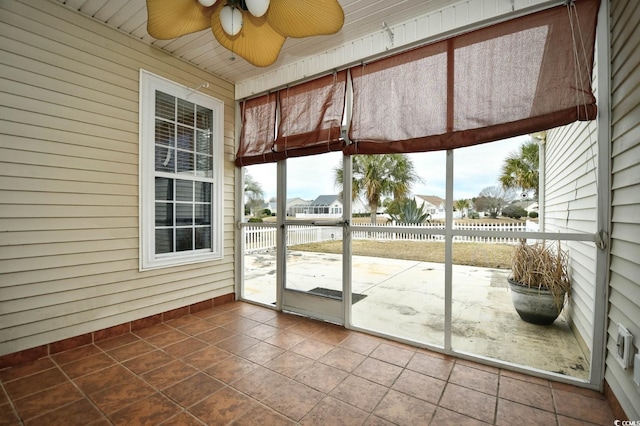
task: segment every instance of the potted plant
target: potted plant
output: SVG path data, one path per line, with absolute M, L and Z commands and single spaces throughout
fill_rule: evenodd
M 536 324 L 547 325 L 552 324 L 562 311 L 565 301 L 565 297 L 570 295 L 570 282 L 568 274 L 568 253 L 561 248 L 559 240 L 557 246 L 543 242 L 528 244 L 524 239 L 521 243 L 514 249 L 511 266 L 511 271 L 508 280 L 510 286 L 513 304 L 520 317 L 525 321 Z

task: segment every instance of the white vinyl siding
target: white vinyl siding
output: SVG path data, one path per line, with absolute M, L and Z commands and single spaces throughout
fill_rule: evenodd
M 548 131 L 546 144 L 544 225 L 547 232 L 566 232 L 595 233 L 597 216 L 597 125 L 593 122 L 578 122 L 571 125 Z M 579 341 L 589 356 L 592 351 L 596 286 L 596 263 L 597 249 L 593 243 L 574 241 L 566 242 L 565 247 L 570 253 L 570 270 L 572 289 L 566 312 L 570 323 L 580 337 Z
M 617 326 L 622 323 L 635 337 L 634 342 L 636 354 L 640 349 L 640 118 L 640 33 L 640 3 L 635 0 L 611 0 L 609 5 L 611 17 L 611 148 L 612 160 L 611 164 L 612 208 L 610 272 L 609 291 L 608 334 L 605 378 L 630 420 L 640 420 L 640 388 L 633 381 L 633 369 L 624 370 L 614 357 L 616 350 Z M 637 370 L 640 366 L 636 363 L 633 368 Z
M 131 321 L 230 293 L 234 291 L 234 120 L 233 85 L 132 38 L 47 0 L 11 1 L 0 2 L 0 197 L 0 355 L 7 354 Z M 220 260 L 143 272 L 139 272 L 138 133 L 139 72 L 142 68 L 188 87 L 196 87 L 205 82 L 210 86 L 199 90 L 224 102 L 224 125 L 223 248 L 225 256 Z

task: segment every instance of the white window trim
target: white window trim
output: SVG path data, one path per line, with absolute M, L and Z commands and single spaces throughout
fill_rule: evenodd
M 140 271 L 222 259 L 224 234 L 223 225 L 224 207 L 223 203 L 224 135 L 224 102 L 141 69 L 140 74 L 139 113 L 139 231 L 140 238 L 139 251 L 139 267 Z M 181 252 L 156 256 L 155 251 L 155 90 L 159 91 L 213 110 L 213 178 L 211 214 L 212 237 L 211 250 L 194 252 Z

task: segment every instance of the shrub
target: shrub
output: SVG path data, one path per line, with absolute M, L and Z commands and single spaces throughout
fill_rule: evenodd
M 251 217 L 253 218 L 249 218 L 248 222 L 251 223 L 261 223 L 264 221 L 260 218 L 259 218 Z
M 530 211 L 528 216 L 531 218 L 537 218 L 538 216 L 538 212 L 532 211 L 531 213 Z
M 502 210 L 502 216 L 518 219 L 519 219 L 524 216 L 526 217 L 527 215 L 527 211 L 523 208 L 519 206 L 515 205 L 509 205 Z
M 469 219 L 479 219 L 480 217 L 478 212 L 474 211 L 469 211 L 468 216 Z
M 271 216 L 272 214 L 271 210 L 267 208 L 263 210 L 262 214 L 265 216 Z
M 391 218 L 398 223 L 407 224 L 416 224 L 428 222 L 431 216 L 431 215 L 425 211 L 424 203 L 418 207 L 415 198 L 409 200 L 405 200 L 399 203 L 399 210 L 398 214 L 388 213 Z

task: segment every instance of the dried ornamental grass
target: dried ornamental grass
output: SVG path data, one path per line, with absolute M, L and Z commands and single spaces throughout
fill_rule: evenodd
M 510 279 L 526 287 L 549 290 L 553 295 L 559 310 L 563 307 L 565 294 L 570 295 L 570 284 L 567 267 L 568 263 L 568 253 L 561 249 L 560 241 L 557 241 L 557 247 L 543 242 L 538 242 L 534 244 L 527 244 L 525 239 L 515 248 L 512 257 Z

